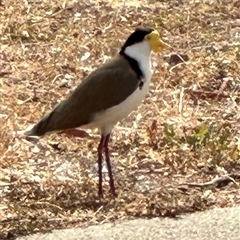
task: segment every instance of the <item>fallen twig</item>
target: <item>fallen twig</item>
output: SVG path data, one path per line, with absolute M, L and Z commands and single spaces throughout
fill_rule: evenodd
M 237 186 L 239 184 L 237 183 L 236 183 L 235 179 L 240 179 L 240 174 L 230 174 L 228 175 L 223 175 L 219 177 L 218 176 L 216 177 L 212 180 L 207 182 L 201 183 L 182 183 L 179 185 L 185 185 L 193 187 L 205 187 L 213 185 L 218 185 L 215 187 L 221 187 L 226 185 L 230 182 L 234 182 Z

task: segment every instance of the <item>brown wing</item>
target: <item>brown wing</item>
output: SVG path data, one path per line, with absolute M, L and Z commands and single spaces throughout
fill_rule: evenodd
M 127 61 L 123 58 L 119 57 L 104 65 L 92 73 L 85 79 L 83 81 L 68 98 L 57 106 L 53 111 L 46 116 L 30 131 L 29 135 L 42 135 L 50 131 L 54 131 L 78 127 L 89 123 L 91 120 L 94 114 L 111 107 L 117 105 L 124 100 L 135 91 L 139 83 L 135 72 L 130 67 Z

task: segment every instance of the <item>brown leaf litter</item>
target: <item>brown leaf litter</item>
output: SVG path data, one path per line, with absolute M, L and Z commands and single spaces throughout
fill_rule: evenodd
M 239 104 L 240 46 L 239 5 L 237 1 L 131 1 L 130 5 L 125 1 L 27 1 L 1 1 L 0 42 L 0 138 L 0 239 L 12 239 L 25 234 L 50 231 L 54 229 L 82 226 L 138 217 L 175 217 L 182 213 L 193 212 L 216 206 L 223 207 L 239 204 L 240 134 L 239 127 L 240 111 Z M 97 197 L 97 175 L 96 154 L 99 137 L 95 131 L 89 131 L 89 138 L 75 138 L 54 134 L 35 142 L 28 141 L 20 132 L 34 123 L 60 101 L 78 85 L 82 78 L 117 52 L 124 39 L 138 25 L 150 26 L 162 32 L 164 40 L 173 46 L 174 50 L 163 54 L 153 56 L 154 74 L 149 95 L 140 108 L 115 127 L 111 144 L 114 174 L 119 196 L 115 200 L 107 193 L 103 200 Z M 105 185 L 108 190 L 106 172 Z

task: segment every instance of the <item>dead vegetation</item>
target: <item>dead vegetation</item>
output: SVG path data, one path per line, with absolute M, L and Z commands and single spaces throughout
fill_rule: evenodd
M 194 1 L 116 1 L 64 1 L 28 0 L 22 1 L 1 1 L 0 22 L 0 139 L 0 238 L 5 239 L 38 232 L 45 232 L 54 229 L 81 226 L 137 217 L 176 216 L 181 213 L 191 212 L 205 209 L 215 206 L 223 207 L 239 204 L 240 146 L 239 126 L 240 112 L 239 104 L 240 64 L 240 5 L 238 0 Z M 28 141 L 19 132 L 34 123 L 61 100 L 79 84 L 82 78 L 112 55 L 116 54 L 124 39 L 138 25 L 150 26 L 160 30 L 165 40 L 174 47 L 174 51 L 154 56 L 153 64 L 155 71 L 150 91 L 148 97 L 138 110 L 132 114 L 115 128 L 111 145 L 114 174 L 119 196 L 114 200 L 106 193 L 104 199 L 98 199 L 97 194 L 96 150 L 99 137 L 93 130 L 90 138 L 78 139 L 56 134 L 46 137 L 35 144 Z

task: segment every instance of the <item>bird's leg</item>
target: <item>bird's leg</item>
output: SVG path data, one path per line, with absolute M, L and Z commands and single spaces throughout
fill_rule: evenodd
M 98 167 L 99 183 L 99 196 L 103 196 L 102 181 L 102 157 L 103 149 L 105 144 L 106 138 L 106 136 L 102 135 L 101 138 L 98 148 Z
M 109 133 L 106 137 L 106 139 L 104 144 L 104 148 L 106 160 L 108 170 L 109 178 L 110 190 L 113 196 L 117 196 L 116 192 L 115 191 L 114 181 L 112 173 L 112 169 L 109 155 L 108 143 L 110 138 L 110 134 Z

